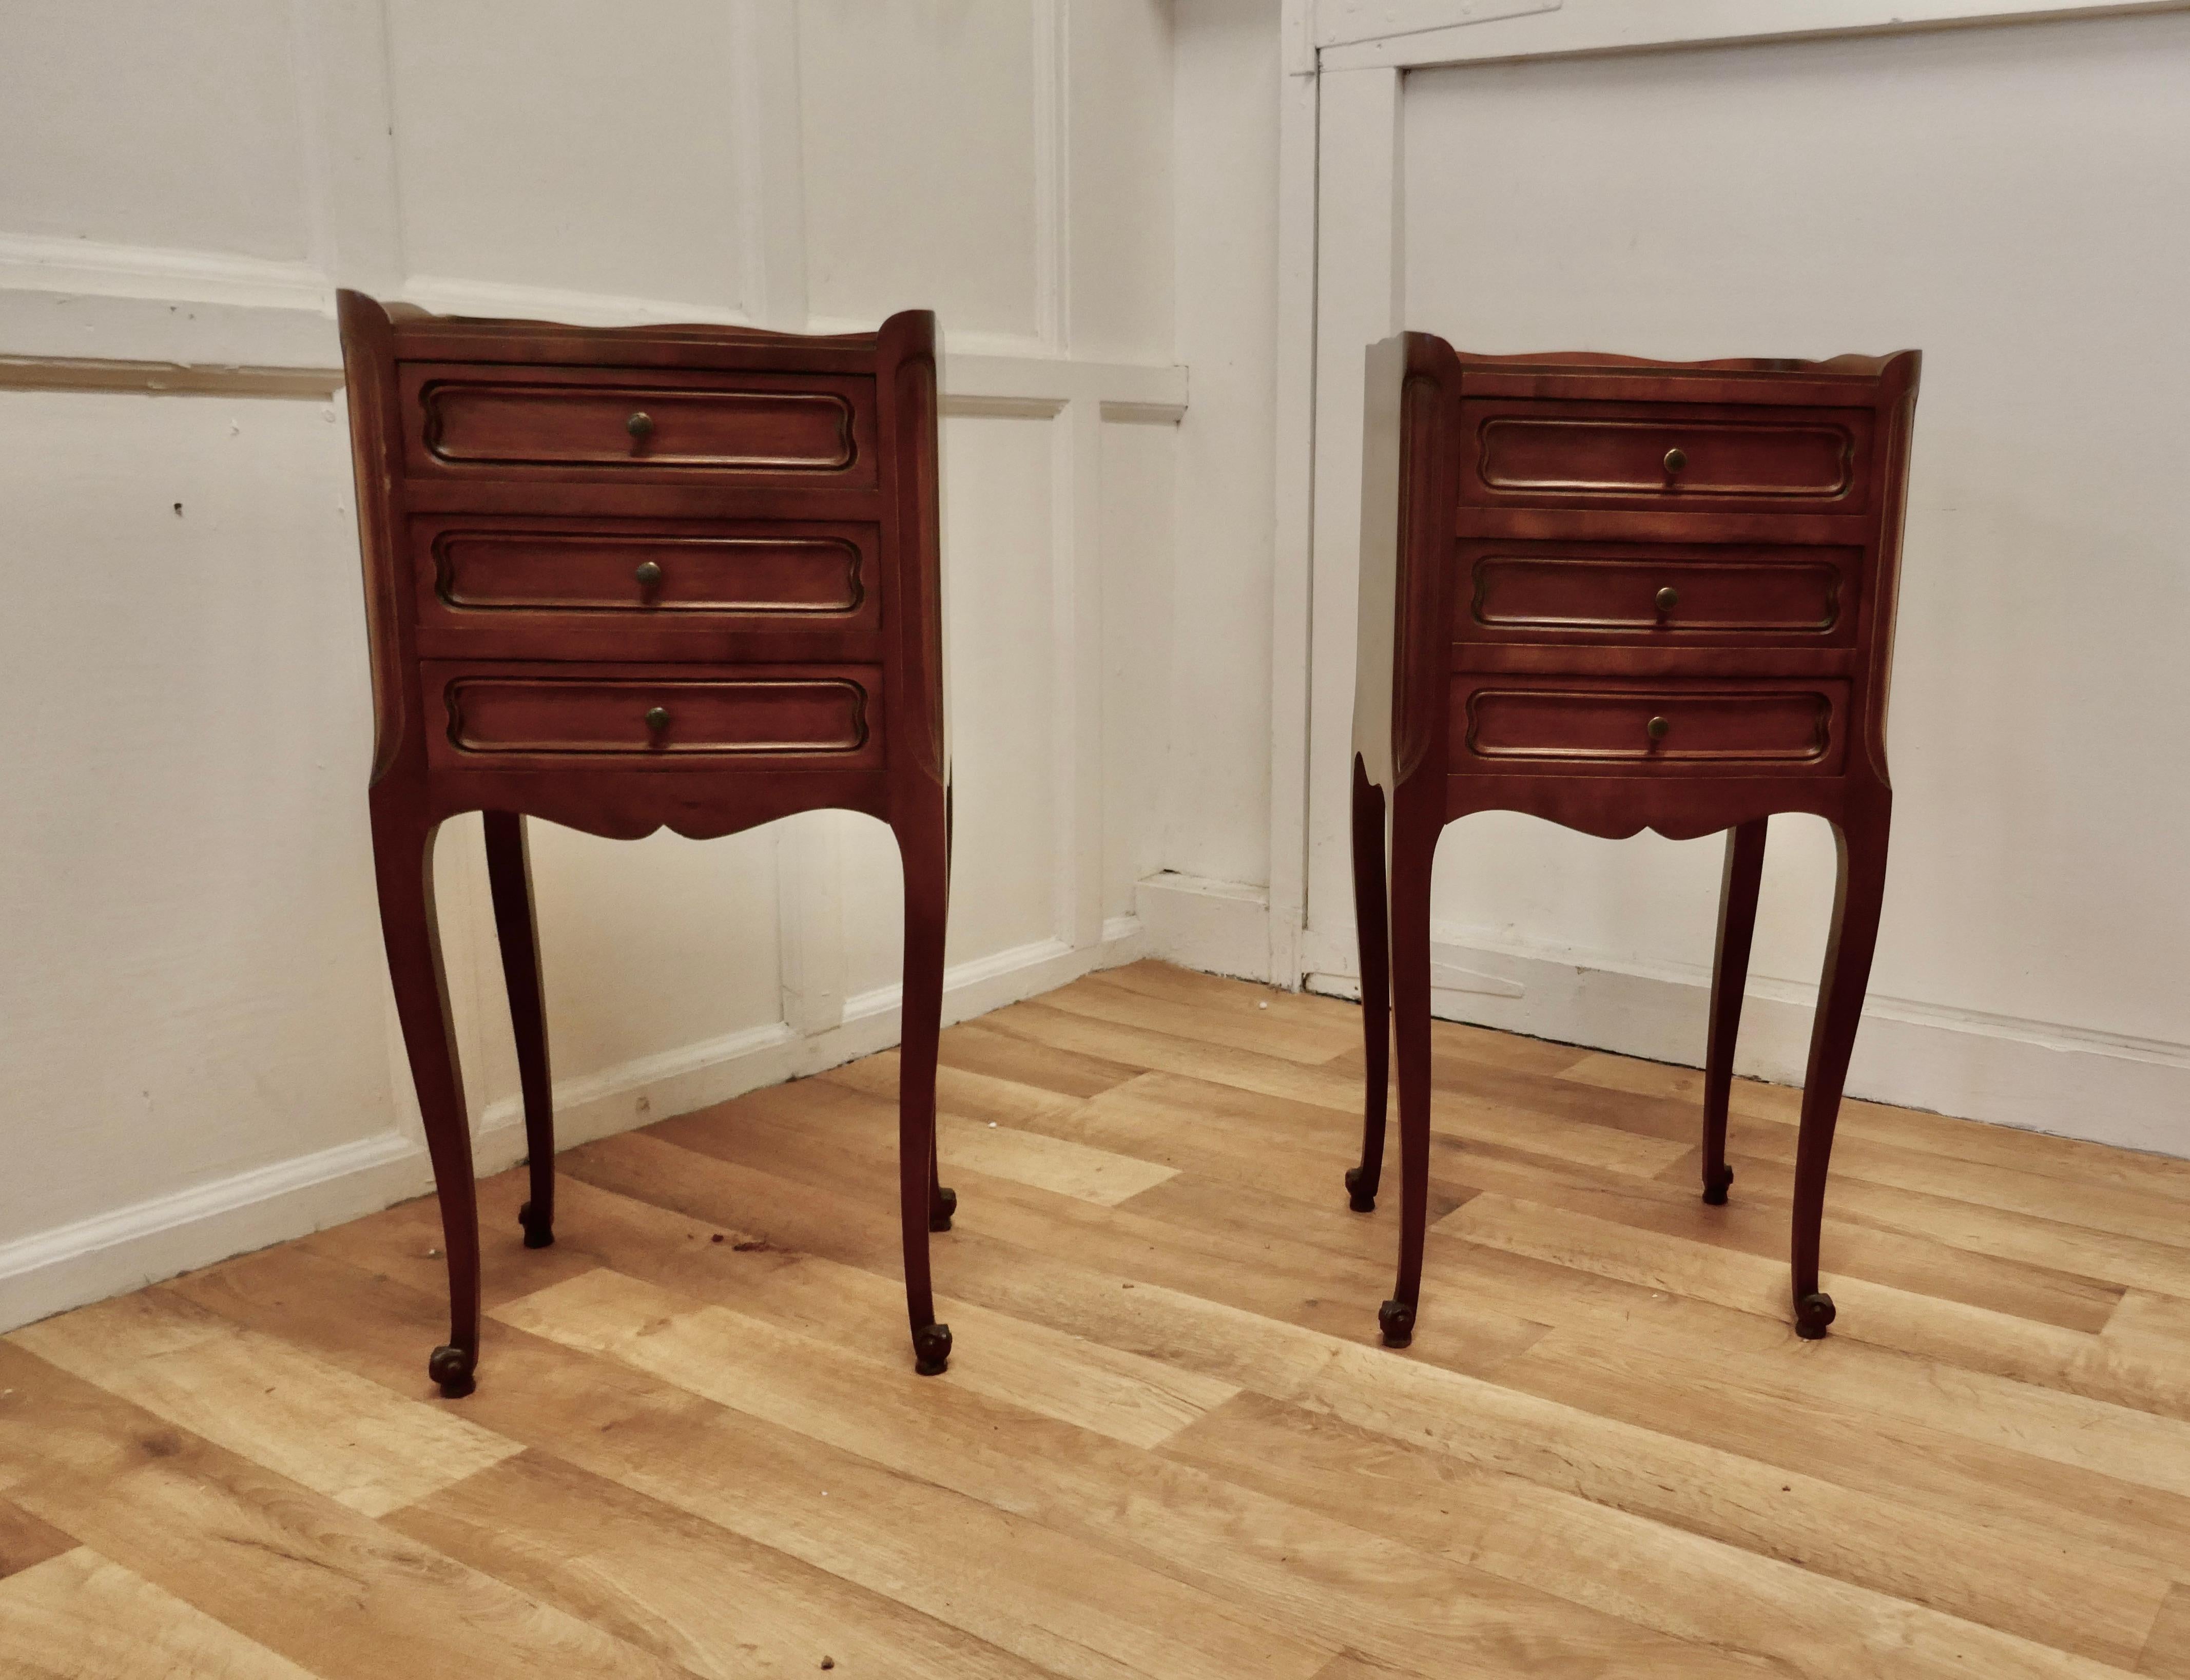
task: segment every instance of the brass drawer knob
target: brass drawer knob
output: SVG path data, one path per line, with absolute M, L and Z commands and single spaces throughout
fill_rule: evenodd
M 1663 741 L 1670 731 L 1670 721 L 1662 716 L 1653 716 L 1646 724 L 1646 734 L 1652 741 Z
M 627 422 L 627 430 L 634 440 L 644 440 L 653 432 L 655 423 L 650 415 L 643 411 L 632 413 Z
M 670 714 L 665 707 L 655 706 L 646 712 L 644 721 L 650 731 L 658 735 L 667 729 L 670 722 Z
M 662 567 L 655 561 L 648 560 L 639 564 L 635 570 L 634 576 L 637 582 L 644 589 L 651 590 L 661 583 L 663 575 Z
M 1677 588 L 1668 586 L 1657 590 L 1654 599 L 1657 609 L 1662 613 L 1670 613 L 1679 604 L 1680 594 Z
M 1684 451 L 1677 446 L 1668 450 L 1664 458 L 1665 469 L 1669 475 L 1677 474 L 1684 469 L 1688 463 L 1688 458 Z

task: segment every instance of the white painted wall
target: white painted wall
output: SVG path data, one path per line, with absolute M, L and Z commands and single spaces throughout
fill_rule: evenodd
M 1297 88 L 1280 68 L 1285 15 L 1265 0 L 1177 0 L 1172 123 L 1178 357 L 1194 368 L 1194 402 L 1178 429 L 1175 562 L 1167 604 L 1167 674 L 1162 700 L 1167 750 L 1149 806 L 1156 827 L 1132 896 L 1152 951 L 1224 974 L 1297 982 L 1297 864 L 1302 838 L 1296 797 L 1303 758 L 1296 739 L 1274 756 L 1273 713 L 1302 704 L 1307 668 L 1288 633 L 1303 601 L 1286 600 L 1282 583 L 1290 559 L 1304 562 L 1304 531 L 1279 517 L 1307 462 L 1285 458 L 1278 422 L 1288 393 L 1280 375 L 1281 298 L 1289 294 L 1279 258 L 1284 115 L 1299 113 Z M 1291 879 L 1294 891 L 1273 913 L 1273 881 Z M 1292 400 L 1305 402 L 1306 381 L 1292 387 Z
M 23 0 L 0 10 L 1 155 L 6 156 L 4 235 L 218 252 L 259 259 L 302 259 L 308 253 L 300 100 L 287 0 L 206 0 L 185 18 L 160 0 Z
M 1172 748 L 1164 802 L 1163 866 L 1188 875 L 1257 884 L 1269 880 L 1270 625 L 1274 507 L 1277 163 L 1279 70 L 1277 19 L 1267 0 L 1181 0 L 1177 13 L 1177 93 L 1172 130 L 1176 149 L 1178 353 L 1194 372 L 1194 406 L 1178 429 L 1177 565 L 1172 599 Z
M 0 536 L 10 601 L 0 628 L 0 1326 L 378 1205 L 428 1183 L 386 996 L 364 815 L 370 726 L 355 520 L 331 293 L 345 283 L 457 310 L 603 321 L 701 318 L 827 331 L 933 306 L 945 330 L 945 524 L 958 844 L 946 1008 L 970 1013 L 1137 951 L 1132 882 L 1160 864 L 1177 434 L 1187 382 L 1172 354 L 1172 23 L 1158 0 L 662 0 L 638 12 L 582 0 L 227 0 L 182 9 L 138 0 L 26 0 L 0 15 Z M 867 819 L 818 813 L 728 841 L 612 843 L 534 824 L 535 866 L 564 1136 L 582 1138 L 893 1042 L 901 894 L 894 843 Z M 438 859 L 451 982 L 484 1168 L 518 1157 L 514 1070 L 474 818 L 447 825 Z
M 1892 862 L 1873 993 L 1850 1084 L 1857 1093 L 2153 1149 L 2190 1154 L 2190 902 L 2180 867 L 2190 815 L 2179 736 L 2190 680 L 2178 651 L 2190 635 L 2190 522 L 2174 481 L 2190 437 L 2190 332 L 2181 304 L 2190 219 L 2190 14 L 2165 14 L 1679 49 L 1681 32 L 1889 27 L 1888 8 L 1809 6 L 1741 16 L 1686 2 L 1652 11 L 1577 0 L 1523 17 L 1341 48 L 1324 55 L 1319 134 L 1318 470 L 1308 966 L 1330 990 L 1349 988 L 1353 967 L 1342 739 L 1351 699 L 1351 520 L 1359 475 L 1347 458 L 1349 347 L 1404 323 L 1480 351 L 1595 348 L 1673 358 L 1923 349 L 1890 745 L 1898 792 Z M 1433 922 L 1459 985 L 1438 995 L 1442 1013 L 1692 1063 L 1700 1056 L 1719 858 L 1716 843 L 1596 842 L 1518 815 L 1482 815 L 1447 832 Z M 1831 891 L 1831 846 L 1822 824 L 1774 820 L 1742 1065 L 1798 1081 Z
M 808 283 L 814 314 L 850 321 L 877 321 L 899 307 L 934 307 L 955 332 L 984 333 L 1025 344 L 1039 339 L 1046 304 L 1035 215 L 1045 186 L 1036 159 L 1036 17 L 1032 6 L 974 7 L 935 0 L 882 6 L 859 0 L 822 0 L 801 10 L 801 126 L 808 172 Z M 892 232 L 889 260 L 877 261 L 879 230 Z M 1053 59 L 1040 67 L 1053 81 Z
M 0 1177 L 0 1236 L 78 1222 L 158 1192 L 338 1145 L 390 1123 L 392 1113 L 364 792 L 369 684 L 354 645 L 363 632 L 344 429 L 325 400 L 0 391 L 0 500 L 8 607 L 0 616 L 0 676 L 7 725 L 0 733 L 0 1125 L 9 1167 Z

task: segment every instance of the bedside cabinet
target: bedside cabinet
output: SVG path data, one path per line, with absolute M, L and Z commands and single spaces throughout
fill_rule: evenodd
M 1608 838 L 1651 829 L 1674 839 L 1728 831 L 1706 1059 L 1701 1162 L 1704 1200 L 1722 1204 L 1733 1174 L 1724 1161 L 1728 1100 L 1769 814 L 1813 812 L 1834 825 L 1840 872 L 1801 1116 L 1791 1242 L 1794 1324 L 1803 1337 L 1823 1337 L 1835 1309 L 1818 1285 L 1819 1233 L 1831 1139 L 1876 940 L 1892 802 L 1884 741 L 1900 538 L 1919 356 L 1664 364 L 1601 355 L 1470 356 L 1430 336 L 1410 332 L 1370 349 L 1352 831 L 1368 1069 L 1362 1164 L 1346 1175 L 1353 1207 L 1371 1210 L 1380 1182 L 1390 1047 L 1396 1044 L 1403 1208 L 1398 1284 L 1379 1317 L 1387 1344 L 1405 1346 L 1417 1315 L 1427 1202 L 1430 1098 L 1430 896 L 1433 856 L 1444 826 L 1474 811 L 1518 810 Z
M 479 810 L 524 1094 L 530 1197 L 520 1217 L 527 1246 L 553 1241 L 553 1100 L 523 819 L 532 815 L 607 837 L 726 836 L 796 812 L 832 807 L 870 813 L 895 831 L 905 875 L 904 1023 L 900 1093 L 901 1201 L 908 1308 L 918 1370 L 943 1371 L 951 1337 L 933 1318 L 927 1235 L 948 1227 L 956 1197 L 935 1178 L 934 1091 L 948 881 L 949 801 L 942 674 L 935 335 L 931 315 L 899 314 L 873 334 L 818 338 L 714 326 L 594 329 L 434 316 L 346 292 L 339 298 L 362 539 L 377 727 L 369 803 L 385 946 L 439 1192 L 451 1289 L 451 1333 L 428 1367 L 446 1396 L 471 1391 L 480 1346 L 479 1252 L 471 1144 L 439 949 L 430 865 L 436 829 L 451 814 Z

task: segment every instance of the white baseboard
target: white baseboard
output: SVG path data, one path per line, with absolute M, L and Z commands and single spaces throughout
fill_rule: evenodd
M 0 1331 L 68 1308 L 118 1294 L 222 1258 L 320 1229 L 407 1198 L 431 1184 L 423 1143 L 392 1128 L 333 1147 L 143 1201 L 104 1214 L 22 1238 L 0 1247 Z
M 1205 972 L 1263 981 L 1272 979 L 1268 888 L 1166 871 L 1142 879 L 1135 887 L 1137 914 L 1146 930 L 1147 954 Z
M 392 1128 L 343 1144 L 149 1200 L 0 1246 L 0 1331 L 363 1215 L 432 1189 L 432 1173 L 422 1137 Z M 810 1075 L 894 1045 L 899 1038 L 899 987 L 892 985 L 847 1000 L 843 1024 L 803 1039 L 776 1022 L 560 1082 L 556 1090 L 558 1144 L 570 1146 L 723 1101 L 761 1087 Z M 1059 986 L 1092 969 L 1135 959 L 1144 952 L 1144 929 L 1130 916 L 1107 922 L 1102 945 L 1076 949 L 1054 939 L 1038 941 L 947 969 L 943 1014 L 947 1025 Z M 475 1126 L 474 1159 L 482 1177 L 507 1169 L 525 1157 L 520 1105 L 513 1097 L 489 1104 Z
M 1867 1003 L 1847 1087 L 1853 1097 L 2148 1151 L 2190 1157 L 2190 1047 L 1874 996 Z M 1433 1013 L 1440 1017 L 1690 1067 L 1700 1065 L 1708 1027 L 1709 972 L 1641 968 L 1591 954 L 1489 946 L 1450 929 L 1433 950 L 1450 985 L 1433 991 Z M 1815 989 L 1753 980 L 1745 1000 L 1736 1070 L 1744 1076 L 1795 1086 L 1804 1079 Z M 1304 941 L 1309 990 L 1358 998 L 1358 969 L 1351 940 L 1312 931 Z

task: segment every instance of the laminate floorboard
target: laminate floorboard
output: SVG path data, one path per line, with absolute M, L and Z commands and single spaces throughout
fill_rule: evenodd
M 1786 1316 L 1785 1244 L 1798 1093 L 1740 1081 L 1733 1097 L 1733 1201 L 1712 1209 L 1696 1195 L 1696 1073 L 1438 1022 L 1425 1297 L 1413 1348 L 1381 1348 L 1375 1308 L 1390 1287 L 1398 1200 L 1353 1215 L 1340 1182 L 1358 1147 L 1361 1016 L 1344 1003 L 1142 962 L 946 1030 L 939 1082 L 944 1179 L 960 1194 L 955 1229 L 933 1241 L 939 1308 L 956 1338 L 946 1376 L 911 1372 L 899 1284 L 893 1053 L 565 1151 L 555 1246 L 520 1246 L 521 1172 L 480 1184 L 487 1331 L 477 1393 L 443 1401 L 423 1368 L 445 1325 L 438 1215 L 424 1198 L 0 1337 L 0 1677 L 568 1674 L 998 1680 L 1505 1680 L 2190 1677 L 2190 1165 L 1867 1103 L 1847 1104 L 1828 1204 L 1824 1258 L 1841 1317 L 1823 1342 L 1796 1339 Z

